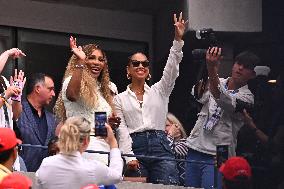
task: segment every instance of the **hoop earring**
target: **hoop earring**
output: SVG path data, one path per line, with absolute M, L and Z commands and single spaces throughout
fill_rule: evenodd
M 127 79 L 130 80 L 131 78 L 131 76 L 128 72 L 127 74 Z
M 146 79 L 147 80 L 149 81 L 151 78 L 151 74 L 149 73 Z

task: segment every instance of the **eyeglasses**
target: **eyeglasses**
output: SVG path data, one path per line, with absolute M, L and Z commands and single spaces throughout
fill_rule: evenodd
M 131 65 L 132 63 L 133 67 L 138 67 L 140 64 L 144 67 L 149 67 L 149 61 L 147 60 L 143 61 L 131 60 Z

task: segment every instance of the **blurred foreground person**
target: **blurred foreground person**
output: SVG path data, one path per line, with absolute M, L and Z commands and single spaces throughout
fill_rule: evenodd
M 69 117 L 60 129 L 58 145 L 60 150 L 59 154 L 45 158 L 36 174 L 38 187 L 46 189 L 77 189 L 89 184 L 106 185 L 116 184 L 122 180 L 122 173 L 123 163 L 116 139 L 110 126 L 106 123 L 107 133 L 106 141 L 110 147 L 110 166 L 108 167 L 102 163 L 96 160 L 88 160 L 83 158 L 82 154 L 87 148 L 90 142 L 90 135 L 91 129 L 89 121 L 82 117 Z

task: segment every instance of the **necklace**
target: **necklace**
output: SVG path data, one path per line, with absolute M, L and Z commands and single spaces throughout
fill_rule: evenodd
M 143 94 L 145 92 L 144 89 L 141 91 L 135 91 L 133 92 L 137 95 Z
M 143 104 L 143 98 L 142 96 L 142 100 L 139 100 L 137 96 L 138 95 L 143 95 L 145 91 L 144 89 L 141 91 L 135 91 L 131 88 L 133 87 L 130 87 L 130 90 L 135 93 L 137 102 L 138 102 L 140 108 L 142 108 Z
M 133 87 L 130 87 L 131 91 L 133 92 L 137 95 L 143 94 L 145 92 L 144 88 L 142 91 L 135 91 L 131 88 Z

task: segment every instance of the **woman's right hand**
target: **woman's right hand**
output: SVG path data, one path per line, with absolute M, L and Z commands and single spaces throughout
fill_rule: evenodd
M 114 135 L 114 133 L 110 125 L 106 123 L 105 126 L 107 130 L 107 138 L 106 136 L 105 140 L 109 145 L 111 149 L 114 148 L 118 148 L 118 144 L 116 139 Z
M 6 51 L 8 53 L 9 57 L 11 57 L 15 59 L 15 58 L 19 58 L 25 56 L 26 56 L 20 49 L 16 48 L 13 48 Z
M 176 14 L 174 14 L 174 18 L 175 34 L 175 40 L 180 41 L 181 41 L 183 36 L 185 32 L 186 27 L 184 26 L 186 25 L 188 21 L 186 21 L 183 19 L 182 12 L 181 12 L 178 19 L 177 18 Z
M 76 42 L 76 38 L 72 38 L 74 37 L 72 35 L 70 38 L 70 47 L 72 52 L 81 60 L 85 60 L 86 58 L 86 56 L 83 50 L 82 51 L 82 47 L 80 46 L 77 47 Z

